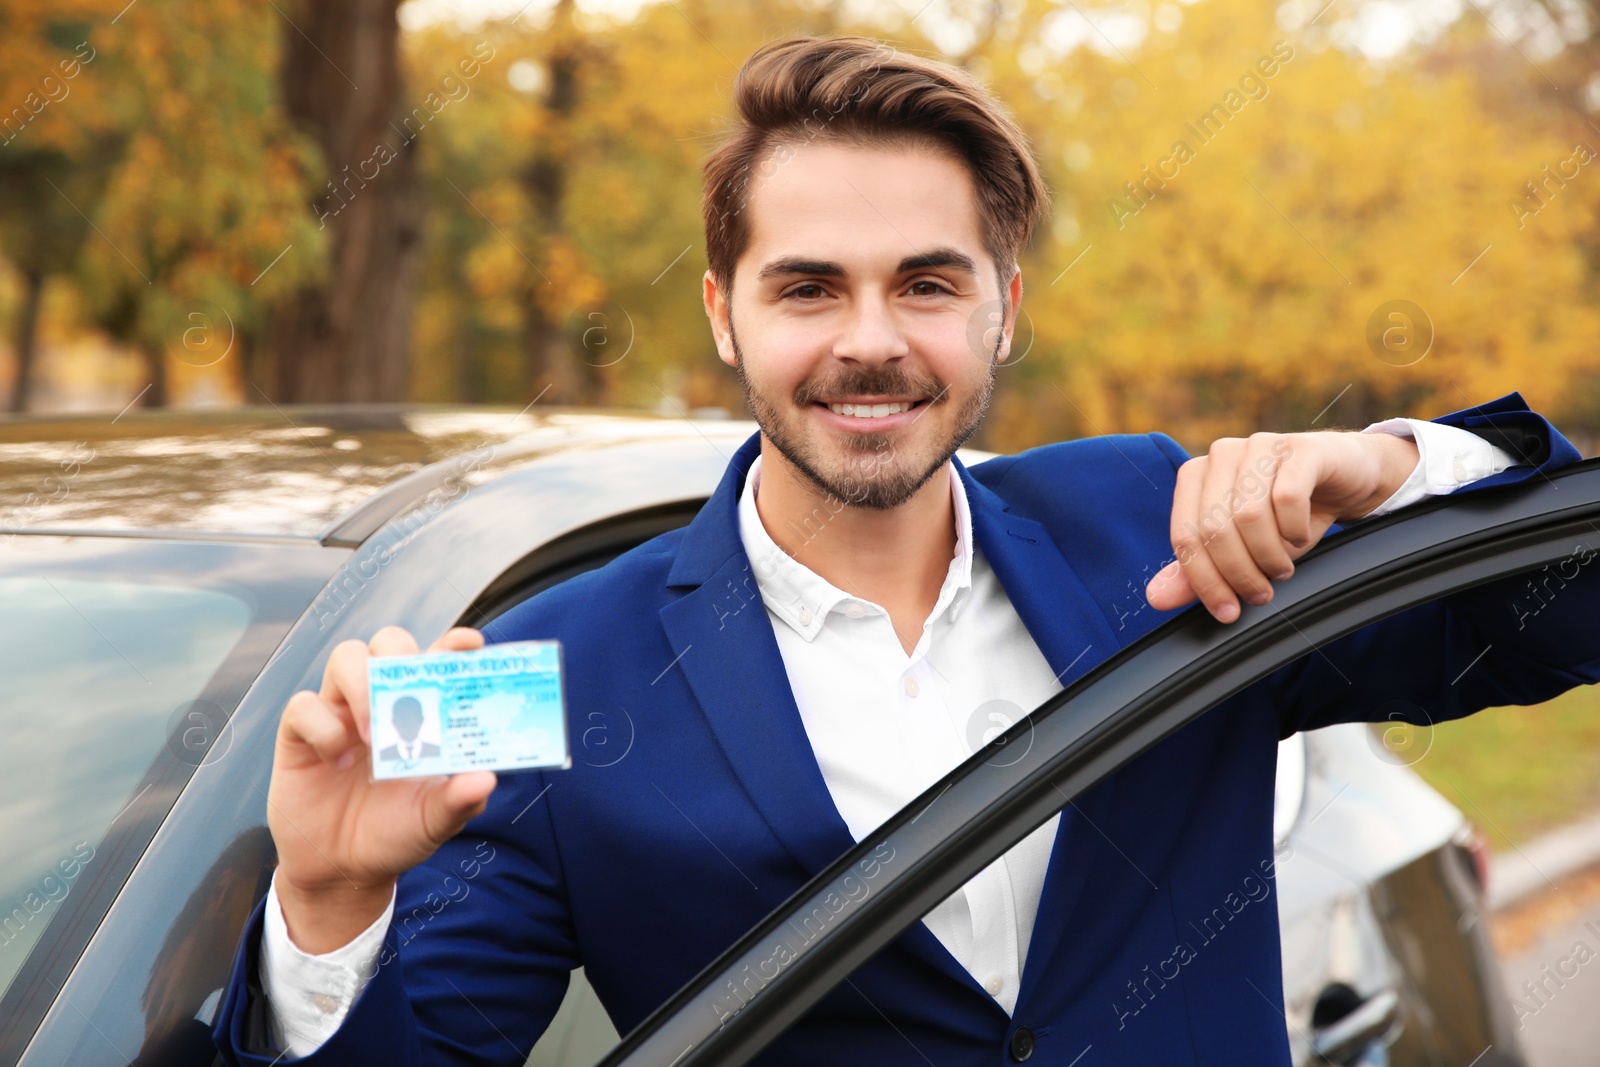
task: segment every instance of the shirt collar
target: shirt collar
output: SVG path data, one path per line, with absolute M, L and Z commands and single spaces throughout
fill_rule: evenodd
M 868 613 L 884 613 L 880 606 L 834 586 L 780 548 L 767 531 L 755 505 L 762 459 L 758 454 L 748 470 L 738 506 L 739 533 L 765 605 L 808 642 L 814 639 L 835 609 L 843 610 L 846 602 L 862 605 Z M 946 463 L 958 539 L 950 566 L 931 616 L 936 618 L 948 609 L 952 622 L 970 593 L 973 557 L 971 516 L 965 489 L 953 463 Z M 804 537 L 819 535 L 835 513 L 824 507 L 813 513 L 815 517 L 800 534 Z

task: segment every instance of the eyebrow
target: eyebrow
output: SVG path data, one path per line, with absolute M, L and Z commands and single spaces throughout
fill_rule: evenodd
M 768 263 L 758 272 L 757 280 L 805 275 L 823 277 L 843 277 L 848 272 L 836 262 L 795 257 L 785 257 Z M 906 257 L 898 263 L 895 273 L 900 274 L 915 270 L 934 268 L 948 268 L 976 276 L 977 272 L 976 264 L 970 256 L 951 248 L 938 248 Z

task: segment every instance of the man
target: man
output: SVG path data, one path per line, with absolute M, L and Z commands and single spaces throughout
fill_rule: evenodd
M 436 743 L 419 740 L 424 720 L 422 704 L 414 697 L 402 696 L 395 701 L 391 711 L 391 719 L 397 742 L 380 749 L 379 759 L 385 761 L 404 761 L 409 765 L 422 759 L 437 758 L 440 754 L 440 748 Z
M 1061 442 L 967 469 L 952 457 L 986 411 L 997 363 L 1007 358 L 1022 288 L 1016 255 L 1045 208 L 1045 191 L 1023 137 L 999 105 L 962 71 L 848 37 L 778 41 L 743 67 L 735 91 L 743 123 L 706 163 L 707 310 L 720 357 L 736 369 L 759 424 L 694 522 L 521 604 L 488 628 L 494 641 L 557 637 L 565 643 L 570 713 L 623 707 L 636 725 L 629 756 L 602 769 L 370 782 L 366 658 L 416 651 L 411 635 L 392 627 L 334 650 L 319 693 L 298 692 L 282 714 L 267 814 L 281 860 L 271 893 L 249 922 L 214 1035 L 230 1064 L 520 1064 L 561 1000 L 570 970 L 581 965 L 618 1028 L 625 1032 L 801 884 L 1004 726 L 1197 597 L 1224 624 L 1293 575 L 1294 561 L 1331 528 L 1435 494 L 1522 480 L 1579 457 L 1517 394 L 1428 423 L 1397 419 L 1356 433 L 1263 434 L 1219 441 L 1193 460 L 1163 433 Z M 1364 718 L 1399 698 L 1435 722 L 1495 704 L 1535 702 L 1600 675 L 1600 644 L 1581 625 L 1595 599 L 1594 578 L 1521 628 L 1505 582 L 1417 608 L 1327 646 L 1250 687 L 1090 791 L 933 910 L 825 999 L 760 1059 L 769 1064 L 1069 1062 L 1091 1043 L 1104 1063 L 1287 1064 L 1276 908 L 1242 909 L 1173 973 L 1152 973 L 1247 877 L 1271 883 L 1275 742 L 1299 729 Z M 455 628 L 432 647 L 479 648 L 485 635 Z M 1475 656 L 1471 685 L 1448 684 Z

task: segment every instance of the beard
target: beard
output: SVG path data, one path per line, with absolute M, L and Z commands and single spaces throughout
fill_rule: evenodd
M 736 357 L 735 369 L 746 402 L 763 433 L 777 450 L 819 490 L 845 504 L 885 511 L 904 504 L 942 468 L 975 431 L 992 401 L 996 362 L 992 359 L 982 384 L 961 405 L 947 437 L 916 449 L 894 443 L 892 433 L 846 433 L 844 458 L 828 457 L 817 439 L 806 434 L 804 416 L 783 407 L 751 386 L 730 314 L 730 336 Z M 911 375 L 894 364 L 872 372 L 849 367 L 823 381 L 803 381 L 796 389 L 791 401 L 801 413 L 823 397 L 845 395 L 887 395 L 924 397 L 928 401 L 922 412 L 948 402 L 949 386 L 930 375 Z

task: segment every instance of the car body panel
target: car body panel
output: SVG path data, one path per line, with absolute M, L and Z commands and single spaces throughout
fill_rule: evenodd
M 0 419 L 0 499 L 13 503 L 0 517 L 0 530 L 126 535 L 148 533 L 238 537 L 297 537 L 321 540 L 335 533 L 344 545 L 357 544 L 410 501 L 424 495 L 454 469 L 463 480 L 483 481 L 500 469 L 563 450 L 602 447 L 608 442 L 661 438 L 745 437 L 756 428 L 752 423 L 673 419 L 646 413 L 574 408 L 509 409 L 414 406 L 357 405 L 327 408 L 247 408 L 200 412 L 132 412 L 112 420 L 99 417 Z
M 1451 841 L 1465 823 L 1460 812 L 1419 777 L 1403 756 L 1391 753 L 1367 723 L 1347 723 L 1305 733 L 1307 758 L 1306 792 L 1301 814 L 1287 840 L 1290 848 L 1310 861 L 1307 865 L 1280 864 L 1279 907 L 1285 923 L 1291 923 L 1326 898 L 1325 879 L 1302 877 L 1307 867 L 1316 866 L 1352 885 L 1370 885 L 1422 855 Z
M 1492 1042 L 1502 1066 L 1521 1062 L 1511 1026 L 1496 1018 L 1504 1002 L 1487 994 L 1501 988 L 1481 915 L 1481 888 L 1462 879 L 1472 859 L 1458 843 L 1468 826 L 1462 813 L 1419 778 L 1411 766 L 1426 750 L 1397 753 L 1385 747 L 1374 725 L 1346 723 L 1300 734 L 1306 745 L 1305 799 L 1292 830 L 1281 843 L 1275 866 L 1284 977 L 1284 1008 L 1294 1063 L 1314 1063 L 1311 1046 L 1333 987 L 1345 986 L 1364 1002 L 1392 990 L 1400 1002 L 1401 1022 L 1391 1036 L 1390 1061 L 1399 1064 L 1468 1062 Z M 1455 1006 L 1448 1019 L 1438 1018 L 1442 1005 Z M 1476 1041 L 1471 1053 L 1460 1059 L 1454 1053 Z

